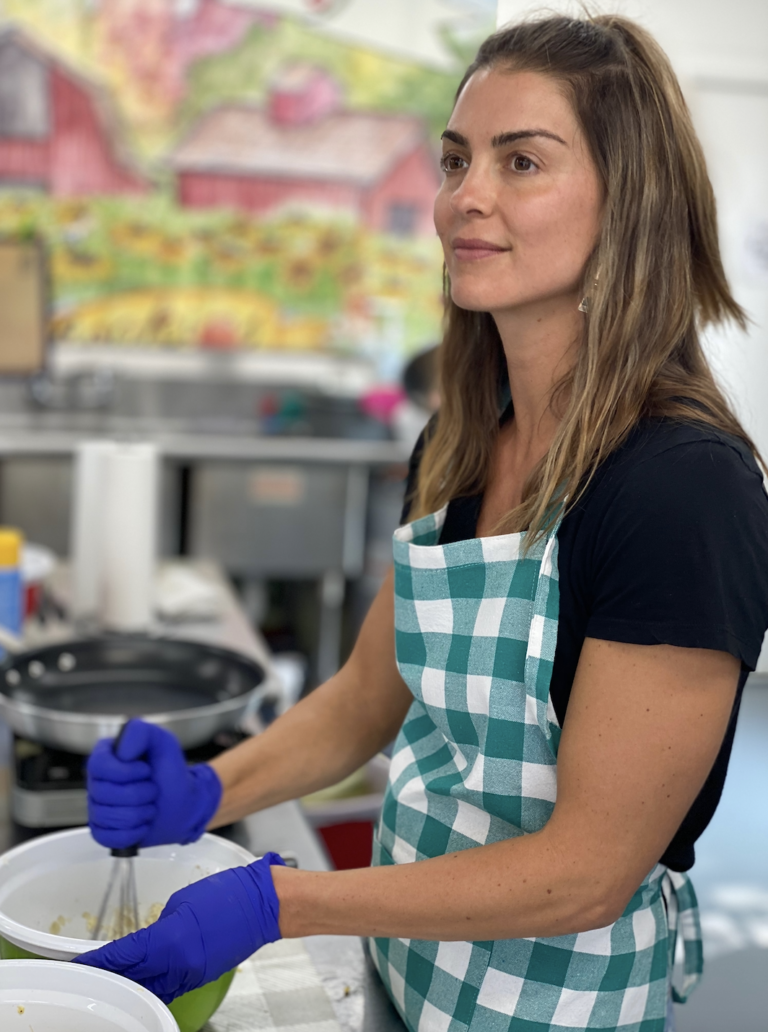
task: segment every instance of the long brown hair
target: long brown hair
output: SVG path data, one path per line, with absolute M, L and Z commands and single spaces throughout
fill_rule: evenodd
M 741 438 L 759 456 L 716 382 L 700 345 L 699 328 L 729 318 L 743 328 L 747 319 L 730 292 L 719 254 L 715 202 L 703 154 L 679 85 L 665 53 L 647 32 L 624 17 L 604 15 L 579 19 L 555 16 L 505 27 L 483 42 L 456 95 L 477 70 L 490 67 L 541 72 L 559 81 L 571 101 L 603 185 L 605 201 L 600 236 L 584 272 L 583 291 L 589 300 L 576 364 L 556 388 L 551 403 L 562 417 L 550 450 L 526 482 L 522 503 L 506 515 L 498 530 L 527 530 L 529 543 L 550 529 L 563 499 L 570 506 L 579 497 L 598 465 L 623 442 L 639 420 L 652 415 L 705 423 Z M 440 352 L 441 409 L 423 453 L 413 517 L 435 511 L 453 497 L 477 493 L 485 488 L 499 422 L 499 392 L 506 368 L 500 337 L 490 314 L 461 309 L 451 301 L 446 277 L 446 328 Z

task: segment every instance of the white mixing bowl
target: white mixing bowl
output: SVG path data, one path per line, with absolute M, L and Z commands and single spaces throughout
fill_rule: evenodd
M 110 852 L 96 843 L 87 827 L 34 838 L 0 856 L 0 935 L 16 947 L 43 958 L 65 961 L 104 944 L 90 940 L 95 917 L 107 886 L 113 862 Z M 140 914 L 143 918 L 151 907 L 163 906 L 173 892 L 209 875 L 231 867 L 248 865 L 256 858 L 246 850 L 218 836 L 208 834 L 188 846 L 171 845 L 142 849 L 134 861 Z
M 0 963 L 0 1029 L 7 1032 L 70 1032 L 179 1032 L 179 1027 L 167 1007 L 151 993 L 119 975 L 79 965 L 43 960 L 5 960 Z

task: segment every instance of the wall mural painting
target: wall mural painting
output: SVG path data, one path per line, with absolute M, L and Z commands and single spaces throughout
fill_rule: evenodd
M 371 0 L 347 0 L 346 5 L 304 0 L 311 17 L 303 17 L 300 3 L 278 5 L 199 0 L 4 0 L 0 13 L 0 233 L 42 234 L 50 250 L 54 291 L 54 337 L 63 341 L 180 347 L 364 351 L 382 341 L 403 356 L 436 339 L 441 316 L 441 260 L 430 213 L 438 180 L 436 142 L 450 110 L 451 96 L 489 12 L 465 18 L 479 0 L 430 0 L 446 17 L 435 25 L 445 56 L 438 67 L 326 31 L 321 16 Z

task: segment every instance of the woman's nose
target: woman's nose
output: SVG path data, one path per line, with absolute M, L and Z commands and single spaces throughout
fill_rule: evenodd
M 485 215 L 490 213 L 495 202 L 495 186 L 491 170 L 483 167 L 478 164 L 474 164 L 469 167 L 461 182 L 451 195 L 451 206 L 455 213 L 462 215 Z

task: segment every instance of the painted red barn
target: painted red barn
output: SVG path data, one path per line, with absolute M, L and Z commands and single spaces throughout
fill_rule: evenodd
M 150 186 L 136 166 L 122 140 L 119 122 L 107 92 L 43 48 L 15 26 L 0 30 L 0 184 L 5 187 L 14 186 L 39 189 L 57 196 L 78 196 L 98 194 L 132 194 L 145 192 Z
M 419 117 L 345 110 L 337 84 L 321 70 L 301 65 L 286 69 L 274 84 L 266 107 L 230 103 L 205 113 L 170 158 L 176 177 L 178 203 L 191 208 L 228 207 L 261 214 L 287 204 L 354 211 L 370 229 L 404 235 L 434 233 L 432 208 L 439 181 L 436 157 L 429 143 L 425 123 Z

